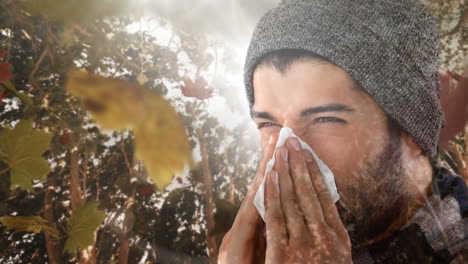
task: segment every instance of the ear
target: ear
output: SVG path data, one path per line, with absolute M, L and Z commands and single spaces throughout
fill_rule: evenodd
M 407 153 L 408 153 L 410 158 L 419 158 L 422 154 L 423 156 L 423 152 L 420 146 L 414 141 L 413 137 L 409 135 L 406 131 L 404 131 L 401 133 L 401 137 L 403 145 L 403 150 Z
M 419 199 L 425 200 L 427 196 L 430 189 L 430 185 L 432 181 L 432 168 L 428 157 L 424 153 L 421 148 L 408 133 L 405 131 L 401 133 L 401 145 L 404 164 L 405 169 L 411 183 L 408 187 L 409 193 L 413 194 L 417 197 L 425 197 L 423 198 L 416 198 Z

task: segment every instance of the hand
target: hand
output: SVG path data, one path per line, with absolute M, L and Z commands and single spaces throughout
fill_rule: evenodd
M 266 263 L 352 263 L 351 252 L 351 244 L 347 231 L 342 222 L 326 186 L 323 181 L 315 161 L 309 151 L 300 149 L 298 140 L 290 137 L 287 141 L 287 147 L 277 148 L 275 167 L 267 176 L 266 183 L 266 226 L 267 238 Z M 296 141 L 298 147 L 295 149 L 292 141 Z
M 232 228 L 225 235 L 221 244 L 218 257 L 218 263 L 263 263 L 265 258 L 266 243 L 264 233 L 264 224 L 258 212 L 253 203 L 256 192 L 264 177 L 267 162 L 271 159 L 276 145 L 277 136 L 270 138 L 270 143 L 266 147 L 265 154 L 254 179 L 234 221 Z

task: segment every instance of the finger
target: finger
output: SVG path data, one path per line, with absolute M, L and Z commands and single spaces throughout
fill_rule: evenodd
M 266 240 L 265 233 L 266 235 L 265 223 L 262 221 L 258 226 L 257 239 L 257 243 L 255 249 L 255 255 L 253 264 L 254 263 L 264 263 L 265 259 L 266 245 Z
M 266 184 L 266 191 L 265 195 L 266 199 L 266 221 L 267 253 L 266 251 L 267 256 L 274 258 L 278 258 L 277 254 L 283 249 L 288 246 L 288 241 L 284 217 L 281 207 L 281 203 L 280 198 L 278 182 L 278 174 L 274 169 L 267 175 Z
M 326 223 L 332 229 L 337 232 L 342 232 L 343 230 L 347 233 L 343 224 L 341 220 L 337 209 L 333 201 L 329 191 L 323 179 L 317 164 L 313 158 L 312 154 L 307 150 L 303 150 L 304 157 L 308 161 L 307 165 L 309 173 L 311 176 L 311 180 L 317 195 L 317 197 L 322 207 L 323 216 Z
M 287 229 L 289 236 L 289 244 L 292 241 L 300 243 L 307 237 L 303 235 L 308 231 L 301 208 L 298 203 L 298 200 L 289 171 L 288 156 L 288 149 L 285 147 L 278 147 L 276 154 L 275 170 L 278 172 L 281 207 L 283 211 Z
M 267 146 L 266 146 L 264 151 L 262 151 L 263 155 L 262 160 L 256 174 L 252 184 L 251 185 L 248 194 L 253 193 L 253 196 L 255 196 L 255 192 L 257 191 L 258 187 L 261 183 L 265 174 L 266 168 L 266 166 L 269 160 L 273 157 L 273 153 L 274 153 L 277 140 L 279 135 L 271 135 L 269 141 Z
M 278 139 L 279 134 L 275 134 L 277 135 L 271 135 L 269 141 L 268 145 L 266 146 L 266 150 L 263 152 L 264 154 L 262 158 L 262 161 L 258 171 L 259 179 L 258 184 L 259 186 L 265 174 L 266 168 L 268 161 L 272 158 L 275 151 L 275 147 Z
M 321 205 L 318 199 L 316 191 L 313 186 L 304 155 L 300 147 L 295 146 L 294 141 L 296 141 L 298 145 L 299 143 L 296 138 L 289 138 L 287 144 L 289 152 L 289 163 L 291 176 L 298 199 L 308 227 L 311 232 L 317 229 L 317 225 L 324 224 L 324 219 Z
M 234 232 L 232 235 L 236 241 L 241 241 L 246 243 L 251 241 L 255 239 L 256 227 L 262 220 L 257 210 L 254 205 L 253 201 L 257 190 L 263 178 L 266 166 L 266 164 L 272 157 L 277 139 L 277 135 L 270 137 L 269 143 L 266 147 L 265 155 L 261 163 L 258 171 L 240 208 L 233 223 L 233 227 L 237 226 L 241 227 L 242 232 Z
M 238 214 L 241 213 L 246 213 L 259 215 L 253 203 L 255 196 L 257 190 L 263 179 L 268 161 L 272 158 L 274 152 L 275 146 L 277 139 L 278 135 L 272 135 L 267 146 L 265 152 L 264 150 L 265 155 L 263 157 L 254 179 L 250 186 L 246 196 L 242 204 Z

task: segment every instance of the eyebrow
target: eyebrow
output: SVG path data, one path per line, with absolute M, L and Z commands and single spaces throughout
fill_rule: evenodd
M 300 116 L 301 119 L 313 114 L 328 112 L 353 112 L 356 110 L 355 109 L 347 105 L 334 103 L 313 107 L 310 107 L 305 109 L 301 111 Z M 273 115 L 267 112 L 258 112 L 252 109 L 251 108 L 250 114 L 252 119 L 256 118 L 269 119 L 267 120 L 277 121 L 273 116 Z
M 318 113 L 329 112 L 353 112 L 356 110 L 355 109 L 347 105 L 332 103 L 331 104 L 321 105 L 323 106 L 311 107 L 306 109 L 302 111 L 301 110 L 300 117 L 302 118 L 306 117 L 309 115 Z

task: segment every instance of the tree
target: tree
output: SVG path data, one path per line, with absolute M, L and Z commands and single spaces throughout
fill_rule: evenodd
M 107 263 L 111 262 L 136 263 L 142 260 L 152 263 L 181 262 L 206 263 L 206 248 L 217 249 L 212 230 L 216 229 L 215 207 L 223 191 L 216 184 L 224 185 L 227 180 L 217 171 L 223 171 L 225 154 L 219 152 L 219 146 L 224 144 L 223 135 L 212 133 L 223 126 L 206 111 L 206 100 L 218 87 L 211 86 L 205 91 L 200 78 L 213 59 L 205 51 L 211 44 L 206 39 L 189 35 L 170 27 L 164 19 L 152 18 L 149 22 L 173 35 L 167 44 L 158 43 L 157 38 L 149 32 L 141 31 L 132 34 L 127 27 L 136 21 L 129 16 L 120 14 L 126 1 L 117 2 L 114 9 L 89 1 L 79 2 L 83 9 L 90 11 L 85 14 L 76 11 L 75 5 L 63 6 L 59 1 L 49 0 L 46 9 L 31 2 L 2 1 L 1 6 L 0 50 L 5 51 L 0 73 L 6 79 L 11 79 L 11 86 L 20 92 L 15 92 L 5 85 L 1 85 L 0 121 L 3 133 L 9 127 L 13 128 L 19 120 L 32 119 L 32 131 L 42 131 L 52 136 L 44 153 L 39 154 L 51 167 L 45 178 L 32 181 L 32 190 L 17 188 L 10 189 L 11 172 L 5 162 L 0 162 L 1 177 L 0 216 L 41 216 L 47 224 L 40 234 L 17 233 L 1 224 L 0 261 L 20 263 Z M 143 85 L 166 97 L 184 119 L 193 148 L 202 142 L 205 150 L 204 164 L 196 164 L 189 172 L 189 176 L 178 176 L 173 184 L 178 185 L 172 190 L 159 190 L 150 181 L 144 164 L 135 158 L 135 134 L 133 130 L 115 131 L 104 130 L 92 114 L 104 106 L 99 102 L 75 97 L 65 90 L 70 70 L 77 67 L 102 76 L 127 80 L 132 85 Z M 105 212 L 105 218 L 90 229 L 92 241 L 89 247 L 80 246 L 78 253 L 63 251 L 70 246 L 67 242 L 73 229 L 68 222 L 77 217 L 81 207 L 92 201 L 99 201 L 98 211 Z M 188 95 L 195 98 L 169 95 L 191 85 L 199 85 Z M 238 165 L 244 169 L 240 181 L 247 181 L 253 176 L 253 167 Z M 189 65 L 195 65 L 199 70 L 193 78 L 185 71 Z M 187 111 L 189 105 L 197 111 L 196 117 Z M 208 182 L 218 181 L 213 187 L 207 187 Z M 235 215 L 235 206 L 226 215 Z M 56 230 L 60 235 L 56 238 L 51 230 Z M 209 221 L 210 232 L 204 232 Z M 218 218 L 225 211 L 216 211 Z M 214 156 L 217 163 L 210 161 Z M 210 254 L 215 262 L 216 255 Z M 200 177 L 205 174 L 212 177 Z

